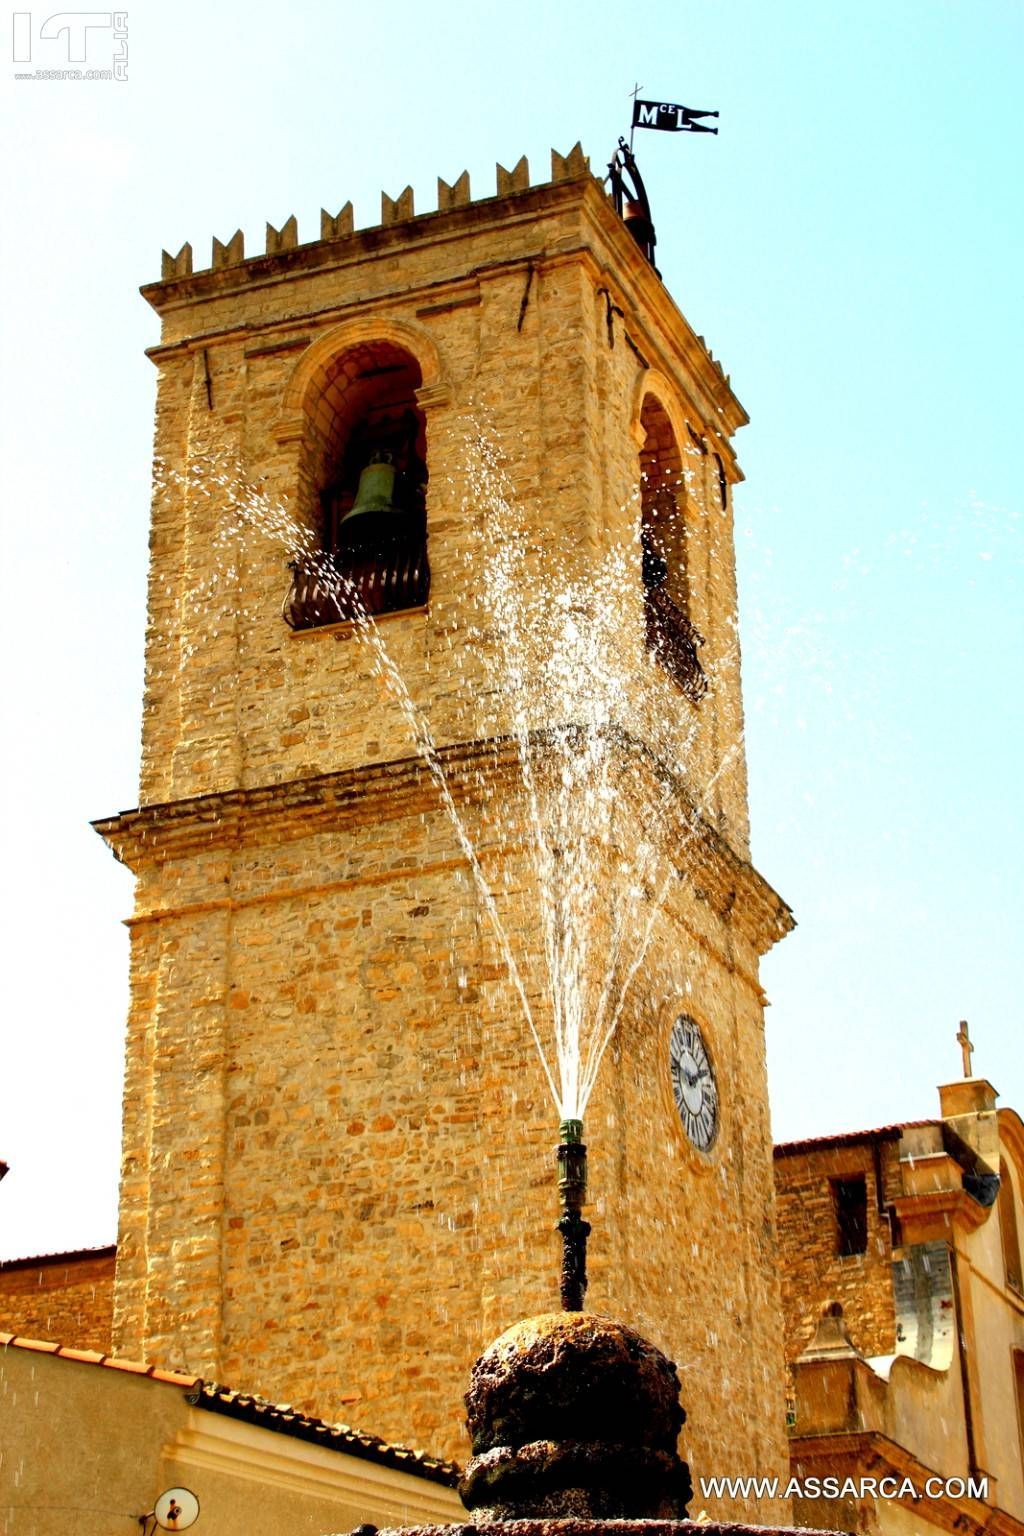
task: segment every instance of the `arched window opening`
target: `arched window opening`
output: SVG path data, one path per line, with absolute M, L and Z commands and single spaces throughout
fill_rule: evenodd
M 719 499 L 721 510 L 726 510 L 728 503 L 728 485 L 724 465 L 721 456 L 715 452 L 714 457 L 717 468 Z
M 308 429 L 302 475 L 306 506 L 317 535 L 319 550 L 292 563 L 293 581 L 282 611 L 291 628 L 302 629 L 353 619 L 362 612 L 377 615 L 420 606 L 427 601 L 429 586 L 426 540 L 427 453 L 424 415 L 415 398 L 422 379 L 417 361 L 391 341 L 358 345 L 332 361 L 311 388 L 307 404 Z
M 670 422 L 661 404 L 648 395 L 640 414 L 645 436 L 640 455 L 641 540 L 647 646 L 688 696 L 697 701 L 708 687 L 698 657 L 698 649 L 704 642 L 689 619 L 690 600 L 684 479 L 681 454 Z
M 997 1202 L 1006 1285 L 1020 1295 L 1024 1295 L 1024 1277 L 1015 1205 L 1015 1196 L 1008 1166 L 1005 1159 L 1000 1158 L 1000 1183 Z

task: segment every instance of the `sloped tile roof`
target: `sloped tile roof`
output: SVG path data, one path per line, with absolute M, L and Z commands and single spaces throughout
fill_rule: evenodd
M 51 1341 L 36 1340 L 0 1331 L 0 1349 L 11 1347 L 104 1367 L 146 1377 L 153 1380 L 188 1388 L 193 1388 L 198 1380 L 195 1376 L 163 1370 L 155 1366 L 113 1357 L 97 1351 L 79 1349 Z
M 221 1385 L 203 1382 L 202 1378 L 59 1343 L 31 1339 L 0 1331 L 0 1349 L 15 1348 L 136 1375 L 184 1389 L 188 1402 L 195 1407 L 229 1416 L 274 1432 L 290 1435 L 332 1450 L 371 1461 L 454 1488 L 462 1475 L 458 1465 L 434 1458 L 422 1452 L 387 1442 L 375 1435 L 338 1423 L 330 1423 L 294 1410 L 289 1404 L 275 1404 L 254 1394 L 238 1392 Z
M 462 1471 L 456 1464 L 440 1460 L 418 1451 L 388 1443 L 376 1435 L 359 1431 L 340 1423 L 331 1424 L 297 1411 L 289 1405 L 275 1404 L 255 1395 L 237 1392 L 217 1384 L 197 1381 L 187 1395 L 189 1402 L 198 1407 L 224 1414 L 314 1443 L 417 1475 L 450 1487 L 457 1486 Z
M 0 1260 L 0 1274 L 15 1269 L 28 1268 L 37 1265 L 54 1265 L 60 1263 L 72 1263 L 116 1256 L 116 1243 L 98 1246 Z
M 875 1128 L 814 1137 L 774 1144 L 773 1153 L 775 1157 L 786 1156 L 801 1152 L 821 1149 L 833 1145 L 842 1145 L 865 1141 L 887 1141 L 898 1140 L 906 1129 L 921 1128 L 938 1124 L 937 1119 L 920 1119 L 885 1125 Z

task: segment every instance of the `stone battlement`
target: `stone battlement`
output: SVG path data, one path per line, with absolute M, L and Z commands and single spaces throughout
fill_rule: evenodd
M 239 228 L 226 243 L 213 236 L 210 268 L 193 267 L 193 246 L 187 241 L 175 255 L 162 251 L 161 281 L 166 282 L 190 276 L 196 271 L 218 269 L 242 264 L 246 260 L 243 231 Z M 353 205 L 348 200 L 335 216 L 321 208 L 319 240 L 302 243 L 306 246 L 345 239 L 355 233 Z M 589 160 L 578 141 L 566 156 L 551 149 L 551 183 L 571 180 L 589 174 Z M 464 170 L 451 185 L 438 176 L 436 212 L 446 212 L 472 203 L 469 172 Z M 383 227 L 403 223 L 415 217 L 413 187 L 407 186 L 395 199 L 382 191 L 380 225 L 367 227 Z M 259 256 L 275 256 L 299 247 L 297 218 L 291 214 L 278 229 L 268 222 L 266 226 L 265 249 Z M 531 186 L 527 156 L 522 156 L 511 171 L 496 163 L 496 197 L 502 197 L 528 190 Z

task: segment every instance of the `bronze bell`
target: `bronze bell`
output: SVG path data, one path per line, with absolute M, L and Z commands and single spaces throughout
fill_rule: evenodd
M 361 472 L 355 500 L 339 526 L 339 543 L 360 542 L 372 525 L 359 522 L 368 514 L 394 514 L 402 510 L 394 502 L 394 490 L 397 472 L 388 451 L 379 449 L 373 453 L 368 463 Z

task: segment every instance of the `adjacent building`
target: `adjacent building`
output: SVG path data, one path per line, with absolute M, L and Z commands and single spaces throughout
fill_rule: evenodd
M 1024 1291 L 1020 1237 L 1024 1227 L 1024 1125 L 1014 1109 L 996 1109 L 996 1091 L 986 1079 L 967 1077 L 941 1087 L 939 1117 L 775 1147 L 779 1259 L 786 1323 L 786 1354 L 790 1377 L 790 1453 L 793 1476 L 800 1480 L 829 1477 L 853 1481 L 839 1497 L 796 1500 L 798 1523 L 905 1536 L 940 1529 L 976 1536 L 987 1532 L 1024 1533 Z M 878 1481 L 879 1493 L 863 1492 L 864 1478 Z

